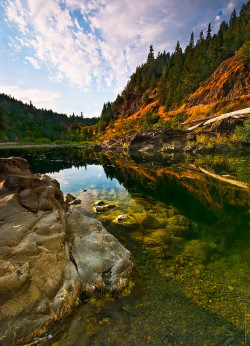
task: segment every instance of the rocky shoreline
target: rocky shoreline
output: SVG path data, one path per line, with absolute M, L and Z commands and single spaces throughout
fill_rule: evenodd
M 94 146 L 93 149 L 97 151 L 104 150 L 137 150 L 147 152 L 153 152 L 157 151 L 171 153 L 179 152 L 199 154 L 205 154 L 225 152 L 237 150 L 241 147 L 242 143 L 232 143 L 229 138 L 234 132 L 237 126 L 243 126 L 244 121 L 247 117 L 247 115 L 243 117 L 228 116 L 225 118 L 219 119 L 204 125 L 188 129 L 180 130 L 176 130 L 171 128 L 161 127 L 150 130 L 141 130 L 136 132 L 124 134 L 118 137 L 115 137 L 105 141 L 98 146 Z M 204 142 L 201 141 L 204 137 Z
M 0 279 L 0 343 L 4 345 L 16 345 L 30 342 L 33 338 L 43 336 L 52 328 L 55 322 L 60 320 L 71 313 L 73 306 L 79 305 L 81 292 L 91 293 L 97 288 L 104 288 L 110 291 L 120 291 L 127 285 L 128 279 L 133 267 L 130 257 L 130 252 L 123 247 L 114 237 L 106 231 L 100 222 L 75 211 L 71 212 L 68 204 L 65 200 L 57 181 L 43 174 L 32 174 L 25 159 L 12 157 L 6 159 L 0 158 Z

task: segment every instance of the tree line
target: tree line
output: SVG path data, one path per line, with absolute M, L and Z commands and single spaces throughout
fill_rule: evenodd
M 241 7 L 239 15 L 233 9 L 229 22 L 223 21 L 220 26 L 218 32 L 212 35 L 212 30 L 211 23 L 209 23 L 206 32 L 201 31 L 195 44 L 194 32 L 191 33 L 189 42 L 184 51 L 180 45 L 179 40 L 176 45 L 175 51 L 171 53 L 164 51 L 155 57 L 154 52 L 153 45 L 150 45 L 147 61 L 135 69 L 121 95 L 119 94 L 114 102 L 105 103 L 97 126 L 99 132 L 104 131 L 107 126 L 112 125 L 114 120 L 116 120 L 121 112 L 125 110 L 127 115 L 131 115 L 130 105 L 135 98 L 141 98 L 141 105 L 150 102 L 149 93 L 157 92 L 157 97 L 159 101 L 159 105 L 164 106 L 166 112 L 174 109 L 186 102 L 189 96 L 199 87 L 201 82 L 208 78 L 218 67 L 224 60 L 234 55 L 236 50 L 242 47 L 241 52 L 241 63 L 250 67 L 250 0 Z
M 68 117 L 66 114 L 57 113 L 51 110 L 39 109 L 32 105 L 32 102 L 24 104 L 22 101 L 19 101 L 12 97 L 2 93 L 0 96 L 0 141 L 22 141 L 20 140 L 34 141 L 42 138 L 50 141 L 61 140 L 84 140 L 94 134 L 88 129 L 95 125 L 98 121 L 98 118 L 84 118 L 82 112 L 80 116 L 73 114 Z

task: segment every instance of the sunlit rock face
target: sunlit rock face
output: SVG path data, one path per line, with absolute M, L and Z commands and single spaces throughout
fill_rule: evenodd
M 71 312 L 72 307 L 79 303 L 79 296 L 83 289 L 91 291 L 103 284 L 111 290 L 118 290 L 126 285 L 128 276 L 132 268 L 132 264 L 129 259 L 130 254 L 113 236 L 109 235 L 97 221 L 68 213 L 69 224 L 73 227 L 69 247 L 66 237 L 67 220 L 65 212 L 66 207 L 59 184 L 56 180 L 40 174 L 33 175 L 26 160 L 19 158 L 0 159 L 0 325 L 0 343 L 4 345 L 15 345 L 29 342 L 32 338 L 43 334 L 52 326 L 54 321 L 59 320 Z M 87 232 L 89 239 L 89 245 L 83 244 L 86 239 L 85 225 L 88 225 Z M 82 265 L 91 276 L 83 272 Z M 75 255 L 75 261 L 72 261 L 71 252 Z M 86 258 L 94 260 L 90 264 Z

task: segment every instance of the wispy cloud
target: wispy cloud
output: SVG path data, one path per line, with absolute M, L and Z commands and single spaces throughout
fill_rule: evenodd
M 30 63 L 34 68 L 39 69 L 40 69 L 40 67 L 38 63 L 38 60 L 32 57 L 30 57 L 26 56 L 25 59 L 30 62 Z
M 182 45 L 186 44 L 192 31 L 198 36 L 201 29 L 206 30 L 207 25 L 210 21 L 213 26 L 213 33 L 217 30 L 222 20 L 227 19 L 235 6 L 239 8 L 243 0 L 212 0 L 208 1 L 192 0 L 184 0 L 180 1 L 172 0 L 139 0 L 135 2 L 127 0 L 5 0 L 0 4 L 4 9 L 5 22 L 13 33 L 8 42 L 12 55 L 22 55 L 22 61 L 40 71 L 48 70 L 46 77 L 49 82 L 54 81 L 55 85 L 66 83 L 83 91 L 92 90 L 93 99 L 96 87 L 101 93 L 109 90 L 110 94 L 120 92 L 124 87 L 130 75 L 136 67 L 146 60 L 149 45 L 153 44 L 156 52 L 165 50 L 172 51 L 178 39 Z

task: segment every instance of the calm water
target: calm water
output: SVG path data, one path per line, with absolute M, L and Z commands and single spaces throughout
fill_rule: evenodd
M 79 148 L 58 149 L 0 150 L 0 156 L 21 156 L 27 158 L 33 172 L 46 173 L 58 180 L 64 193 L 71 192 L 82 200 L 81 209 L 86 214 L 96 217 L 130 250 L 135 267 L 129 286 L 122 294 L 112 295 L 102 292 L 96 292 L 93 296 L 84 298 L 81 306 L 51 334 L 55 336 L 53 345 L 241 345 L 249 342 L 249 266 L 250 262 L 249 191 L 247 186 L 250 182 L 249 154 L 245 153 L 238 156 L 192 156 L 125 154 L 111 154 L 95 153 Z M 93 202 L 100 199 L 117 207 L 97 216 L 93 211 Z M 114 221 L 119 214 L 127 214 L 130 223 L 118 226 Z

